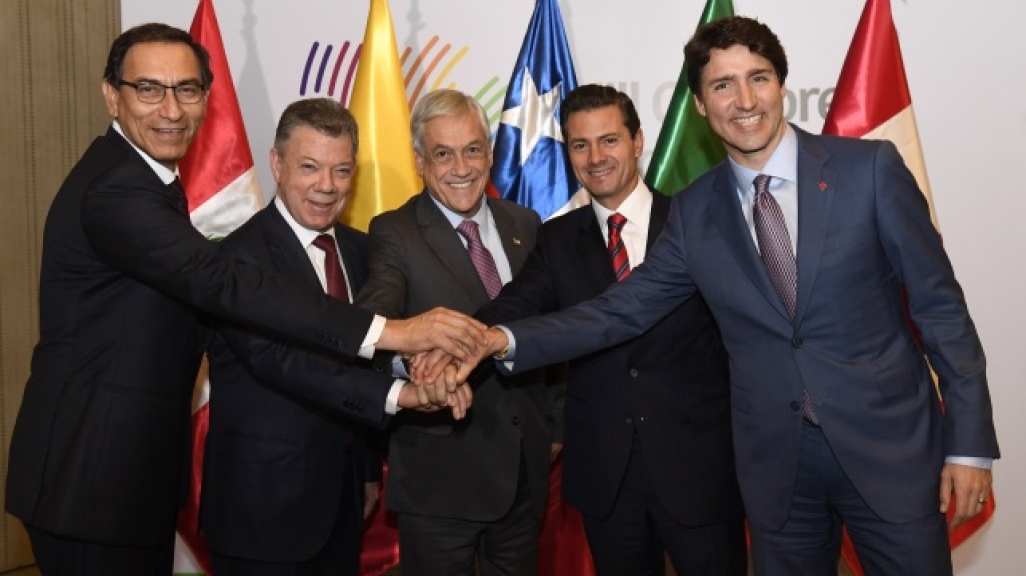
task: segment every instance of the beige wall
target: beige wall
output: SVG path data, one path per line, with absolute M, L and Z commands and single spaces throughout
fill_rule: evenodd
M 1 0 L 0 5 L 0 193 L 0 437 L 2 441 L 0 488 L 5 489 L 9 440 L 28 374 L 32 347 L 38 337 L 37 312 L 38 271 L 43 227 L 48 207 L 65 175 L 93 138 L 102 133 L 108 122 L 99 90 L 108 47 L 120 29 L 120 2 L 116 0 Z M 0 525 L 0 572 L 32 564 L 31 550 L 19 522 L 5 514 Z

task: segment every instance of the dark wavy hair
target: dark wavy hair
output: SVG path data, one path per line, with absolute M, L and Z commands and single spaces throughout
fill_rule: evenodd
M 766 59 L 772 64 L 780 84 L 784 84 L 788 71 L 788 65 L 784 49 L 779 40 L 769 27 L 754 19 L 740 16 L 735 16 L 712 21 L 699 28 L 685 46 L 684 51 L 688 85 L 694 94 L 701 96 L 701 78 L 703 69 L 709 63 L 711 51 L 715 49 L 725 50 L 737 45 L 745 46 L 750 52 Z
M 117 86 L 117 82 L 121 79 L 124 72 L 125 59 L 130 48 L 140 43 L 178 43 L 187 45 L 194 53 L 200 66 L 201 74 L 201 81 L 204 89 L 209 89 L 213 81 L 213 73 L 210 67 L 209 55 L 206 49 L 183 30 L 162 23 L 147 23 L 128 29 L 115 39 L 111 46 L 104 71 L 104 80 L 113 86 Z
M 624 123 L 628 130 L 631 138 L 635 138 L 640 128 L 640 120 L 635 107 L 629 96 L 613 87 L 594 84 L 586 84 L 580 86 L 569 93 L 560 106 L 560 118 L 561 128 L 565 137 L 567 130 L 567 122 L 570 115 L 576 112 L 592 110 L 609 106 L 616 106 L 621 112 Z

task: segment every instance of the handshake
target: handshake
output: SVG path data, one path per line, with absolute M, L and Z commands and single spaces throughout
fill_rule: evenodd
M 489 328 L 464 314 L 443 308 L 436 308 L 412 318 L 401 320 L 388 319 L 377 344 L 377 348 L 401 351 L 407 362 L 410 381 L 400 391 L 398 402 L 400 408 L 433 411 L 450 408 L 455 419 L 462 419 L 472 404 L 472 391 L 467 382 L 472 370 L 485 358 L 499 352 L 509 346 L 506 334 L 498 328 Z

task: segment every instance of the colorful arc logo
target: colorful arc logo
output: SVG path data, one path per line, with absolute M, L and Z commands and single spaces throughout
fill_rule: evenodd
M 339 46 L 336 54 L 334 45 L 313 42 L 308 53 L 299 85 L 299 96 L 322 95 L 336 98 L 341 102 L 348 105 L 363 45 L 345 40 Z M 409 46 L 403 51 L 400 58 L 408 100 L 411 108 L 423 93 L 440 88 L 458 88 L 455 82 L 448 80 L 452 72 L 471 49 L 465 46 L 452 53 L 454 47 L 449 43 L 442 43 L 436 34 L 427 43 L 417 56 Z M 472 94 L 481 104 L 494 128 L 501 115 L 503 99 L 508 86 L 501 83 L 498 76 L 493 76 Z

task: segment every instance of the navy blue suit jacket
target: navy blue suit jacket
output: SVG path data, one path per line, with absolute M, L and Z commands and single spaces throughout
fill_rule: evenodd
M 938 508 L 939 476 L 946 455 L 998 457 L 983 351 L 949 261 L 929 217 L 927 203 L 892 143 L 809 135 L 798 129 L 797 309 L 792 321 L 770 282 L 741 211 L 733 174 L 726 162 L 708 172 L 674 199 L 667 225 L 641 267 L 597 299 L 561 313 L 509 324 L 517 340 L 516 370 L 547 364 L 638 336 L 699 289 L 703 294 L 722 332 L 730 359 L 732 415 L 738 474 L 747 514 L 759 526 L 771 530 L 784 524 L 790 507 L 802 425 L 801 401 L 803 388 L 811 395 L 825 435 L 843 468 L 868 505 L 883 519 L 896 522 L 923 517 Z M 923 338 L 921 349 L 906 317 L 901 288 L 907 292 L 910 313 Z M 947 409 L 943 414 L 927 361 L 936 371 Z
M 314 350 L 305 350 L 233 324 L 221 323 L 208 353 L 211 385 L 209 431 L 205 448 L 201 522 L 212 550 L 224 555 L 270 562 L 301 562 L 321 551 L 336 521 L 340 498 L 352 498 L 353 523 L 362 522 L 362 485 L 366 478 L 366 437 L 373 428 L 382 428 L 386 422 L 385 399 L 394 379 L 373 369 Z M 225 239 L 222 248 L 247 261 L 320 289 L 320 284 L 306 251 L 275 205 L 271 203 Z M 338 224 L 334 231 L 352 290 L 359 290 L 365 278 L 366 234 Z M 352 492 L 343 493 L 344 474 L 352 475 Z

